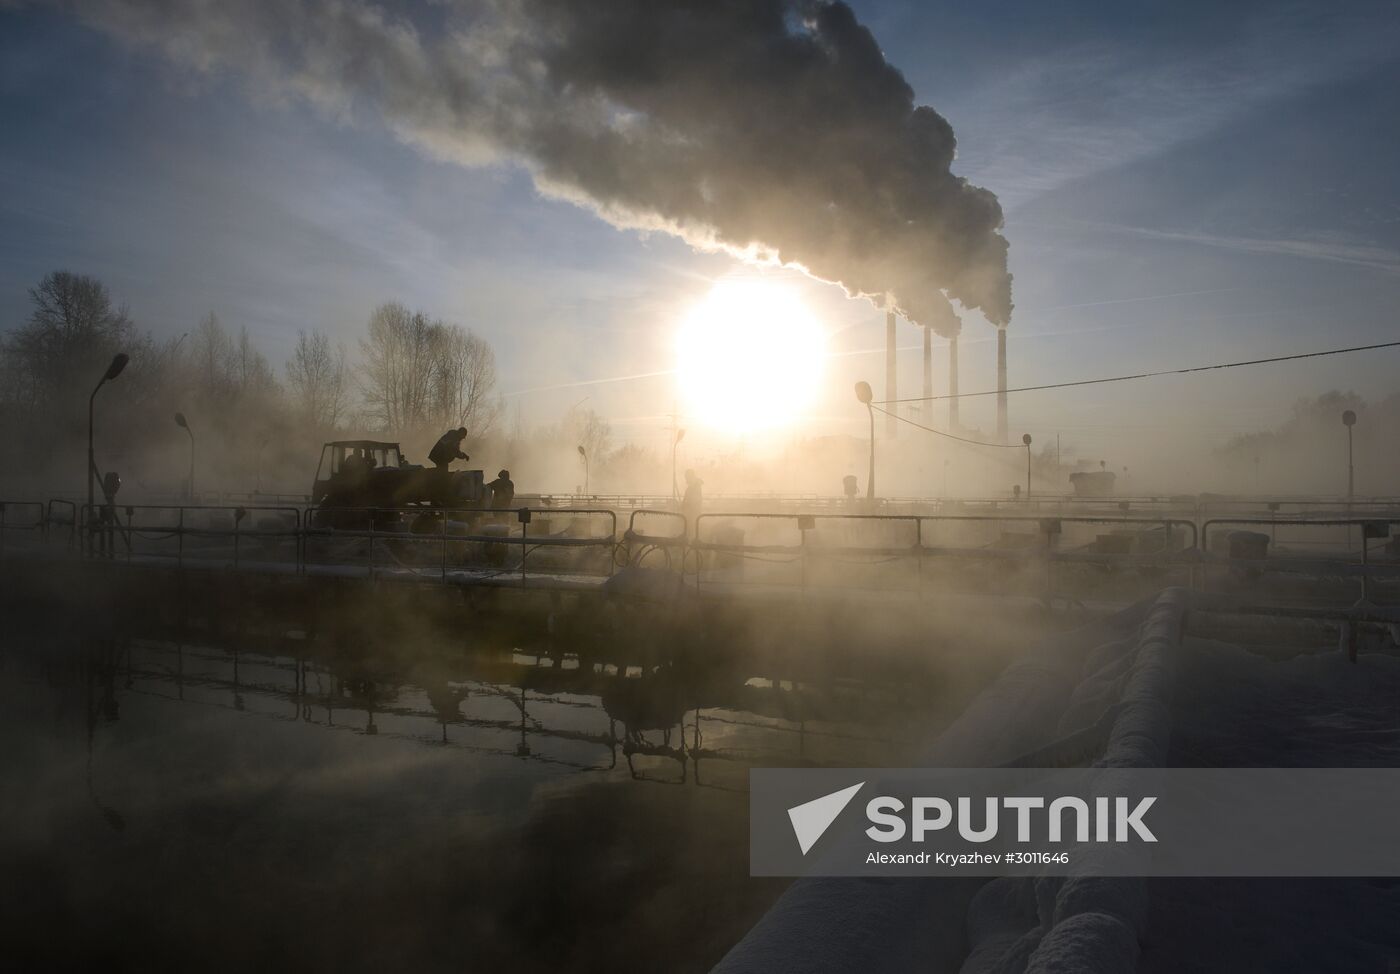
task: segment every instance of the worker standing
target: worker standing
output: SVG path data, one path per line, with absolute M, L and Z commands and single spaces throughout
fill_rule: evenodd
M 470 459 L 461 449 L 461 442 L 467 435 L 468 431 L 464 428 L 459 428 L 455 430 L 449 430 L 440 437 L 429 454 L 429 460 L 440 470 L 445 471 L 452 461 L 459 459 L 464 460 Z
M 492 509 L 508 509 L 513 502 L 515 489 L 508 470 L 503 469 L 498 472 L 498 477 L 487 485 L 492 492 Z
M 687 523 L 687 528 L 692 537 L 696 537 L 696 522 L 702 510 L 703 501 L 702 494 L 702 487 L 703 481 L 698 477 L 693 469 L 687 469 L 684 474 L 686 486 L 682 501 L 682 511 Z

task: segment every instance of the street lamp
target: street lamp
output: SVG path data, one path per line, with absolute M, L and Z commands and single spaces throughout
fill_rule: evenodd
M 683 428 L 678 428 L 675 432 L 673 441 L 672 460 L 673 502 L 677 501 L 679 497 L 678 483 L 676 475 L 678 443 L 686 436 L 686 430 Z
M 193 501 L 194 495 L 195 445 L 192 431 L 183 413 L 177 411 L 174 418 L 177 425 L 186 430 L 190 440 L 190 457 L 189 474 L 187 484 L 187 499 Z
M 1027 465 L 1026 486 L 1026 495 L 1028 501 L 1031 494 L 1031 469 L 1032 461 L 1031 448 L 1032 438 L 1030 433 L 1023 434 L 1022 441 L 1026 448 L 1026 461 Z
M 1342 422 L 1347 429 L 1348 443 L 1348 489 L 1347 493 L 1348 501 L 1352 501 L 1354 494 L 1353 436 L 1352 429 L 1356 422 L 1356 413 L 1351 410 L 1345 410 L 1342 415 Z
M 585 468 L 585 487 L 584 491 L 586 497 L 590 494 L 589 482 L 589 459 L 584 447 L 579 444 L 577 451 L 583 461 Z
M 102 378 L 94 388 L 89 400 L 88 423 L 88 509 L 92 508 L 94 504 L 93 482 L 99 478 L 95 461 L 93 440 L 94 410 L 95 397 L 99 389 L 108 381 L 114 380 L 121 373 L 128 363 L 130 357 L 125 353 L 119 352 L 113 358 Z
M 255 454 L 255 493 L 261 493 L 261 474 L 262 454 L 270 439 L 268 435 L 264 434 L 259 439 Z
M 875 483 L 875 422 L 873 416 L 873 394 L 872 389 L 868 382 L 860 381 L 855 384 L 855 392 L 857 400 L 867 406 L 870 424 L 870 436 L 869 469 L 867 483 L 867 500 L 873 503 Z

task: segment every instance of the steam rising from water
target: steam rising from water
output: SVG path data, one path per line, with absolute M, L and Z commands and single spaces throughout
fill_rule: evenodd
M 74 0 L 83 20 L 203 72 L 238 71 L 266 96 L 302 98 L 339 119 L 379 119 L 400 138 L 442 158 L 473 166 L 515 159 L 529 168 L 540 190 L 590 208 L 618 227 L 675 234 L 698 248 L 725 250 L 750 260 L 781 262 L 879 301 L 890 295 L 899 311 L 947 336 L 958 332 L 948 296 L 1004 326 L 1012 309 L 1001 209 L 995 195 L 951 173 L 956 144 L 951 125 L 932 108 L 915 105 L 912 90 L 845 4 L 809 0 L 488 0 L 415 9 L 411 17 L 366 0 Z

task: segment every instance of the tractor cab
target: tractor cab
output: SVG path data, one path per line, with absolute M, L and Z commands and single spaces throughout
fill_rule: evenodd
M 367 496 L 370 478 L 374 471 L 399 470 L 406 465 L 397 443 L 363 440 L 332 441 L 324 444 L 311 494 L 312 504 L 320 504 L 328 495 L 351 496 Z

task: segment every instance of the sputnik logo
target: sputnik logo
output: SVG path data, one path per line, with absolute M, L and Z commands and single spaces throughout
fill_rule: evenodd
M 861 782 L 851 786 L 798 805 L 788 809 L 788 814 L 801 851 L 804 856 L 813 847 L 865 783 Z

